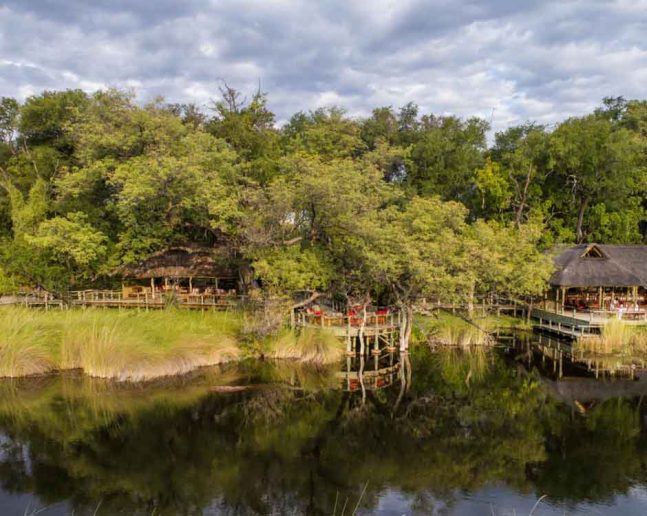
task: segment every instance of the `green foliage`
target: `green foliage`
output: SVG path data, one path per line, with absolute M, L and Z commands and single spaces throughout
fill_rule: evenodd
M 66 263 L 71 267 L 76 267 L 82 269 L 93 265 L 96 267 L 106 253 L 106 237 L 87 223 L 87 216 L 82 212 L 68 213 L 67 218 L 59 217 L 52 218 L 42 222 L 38 227 L 34 235 L 26 235 L 27 242 L 38 248 L 53 252 L 54 260 Z
M 254 261 L 254 268 L 268 289 L 275 293 L 290 292 L 307 290 L 324 291 L 330 288 L 334 272 L 334 267 L 328 255 L 320 248 L 312 247 L 302 250 L 300 246 L 294 245 L 289 247 L 272 249 L 263 253 L 261 257 Z
M 251 284 L 251 264 L 260 283 L 272 294 L 288 294 L 296 290 L 328 291 L 342 297 L 408 306 L 420 295 L 472 303 L 477 295 L 498 292 L 514 297 L 540 294 L 551 267 L 541 251 L 554 243 L 586 239 L 614 243 L 639 243 L 643 238 L 647 184 L 647 118 L 644 100 L 609 99 L 591 115 L 565 120 L 552 131 L 531 122 L 496 134 L 493 147 L 487 148 L 485 120 L 422 113 L 416 104 L 376 108 L 367 119 L 353 119 L 337 106 L 296 114 L 279 129 L 264 92 L 257 91 L 248 98 L 224 83 L 211 112 L 203 114 L 193 105 L 168 105 L 161 98 L 140 106 L 132 93 L 111 89 L 90 94 L 75 90 L 37 94 L 21 104 L 10 98 L 0 99 L 0 262 L 3 290 L 13 285 L 41 285 L 58 291 L 99 282 L 112 283 L 110 272 L 124 263 L 135 262 L 169 246 L 188 243 L 228 247 L 226 256 Z
M 570 187 L 571 197 L 559 198 L 556 203 L 560 209 L 570 211 L 575 222 L 575 230 L 577 241 L 582 243 L 585 231 L 588 226 L 586 218 L 588 207 L 600 202 L 625 203 L 629 197 L 644 189 L 644 170 L 638 165 L 639 149 L 630 131 L 622 127 L 618 127 L 605 118 L 593 114 L 582 118 L 572 118 L 560 124 L 550 137 L 551 167 L 555 174 L 554 180 L 558 180 L 562 186 Z

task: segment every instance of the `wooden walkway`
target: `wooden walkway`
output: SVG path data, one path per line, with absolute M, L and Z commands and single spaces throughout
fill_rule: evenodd
M 531 312 L 531 317 L 534 322 L 533 327 L 542 331 L 556 335 L 567 339 L 576 340 L 600 335 L 605 325 L 614 320 L 618 320 L 617 317 L 610 317 L 592 312 L 586 313 L 576 311 L 559 313 L 549 310 L 534 308 Z M 647 325 L 647 321 L 641 319 L 637 320 L 629 320 L 622 318 L 623 323 L 633 326 L 642 326 Z
M 247 301 L 243 296 L 219 295 L 180 294 L 172 296 L 141 294 L 124 297 L 121 291 L 99 290 L 87 290 L 70 292 L 65 300 L 42 295 L 13 295 L 0 298 L 0 306 L 22 306 L 30 308 L 43 308 L 47 310 L 51 308 L 88 307 L 112 309 L 130 309 L 159 310 L 171 307 L 180 309 L 210 311 L 226 311 L 236 308 L 243 302 Z
M 224 311 L 234 308 L 241 299 L 240 297 L 211 295 L 189 294 L 162 295 L 138 294 L 124 297 L 121 291 L 99 290 L 71 291 L 69 304 L 72 306 L 85 307 L 116 308 L 133 308 L 149 310 L 162 309 L 170 307 L 175 307 L 180 309 Z

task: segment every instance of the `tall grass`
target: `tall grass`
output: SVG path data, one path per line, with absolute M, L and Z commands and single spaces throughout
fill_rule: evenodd
M 91 376 L 111 379 L 140 381 L 165 376 L 185 373 L 198 367 L 218 364 L 239 358 L 241 351 L 235 339 L 241 323 L 236 315 L 221 313 L 206 314 L 170 311 L 148 313 L 103 311 L 98 310 L 37 312 L 24 309 L 6 308 L 0 311 L 0 376 L 13 377 L 44 373 L 59 369 L 81 369 Z
M 297 335 L 293 332 L 284 332 L 269 342 L 269 349 L 266 356 L 275 359 L 292 359 L 300 362 L 321 365 L 339 362 L 344 355 L 344 344 L 331 333 L 324 330 L 310 329 L 306 329 Z
M 590 352 L 598 354 L 612 354 L 635 355 L 647 353 L 647 329 L 643 327 L 632 326 L 621 320 L 610 320 L 605 325 L 600 336 L 581 339 L 576 343 L 575 348 L 577 351 Z
M 477 320 L 473 324 L 459 317 L 448 314 L 441 313 L 435 318 L 427 321 L 426 328 L 431 342 L 443 345 L 460 347 L 465 348 L 473 346 L 478 346 L 490 344 L 492 339 L 488 332 L 492 329 L 487 319 Z
M 52 369 L 56 364 L 57 336 L 56 328 L 41 323 L 36 313 L 23 309 L 17 310 L 5 309 L 0 311 L 0 376 L 9 377 L 17 377 L 44 373 Z

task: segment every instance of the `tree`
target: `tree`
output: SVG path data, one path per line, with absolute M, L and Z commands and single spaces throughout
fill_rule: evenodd
M 413 325 L 413 305 L 420 297 L 441 295 L 445 298 L 451 298 L 456 295 L 460 281 L 452 272 L 460 246 L 462 235 L 466 228 L 467 210 L 457 202 L 443 202 L 437 197 L 424 198 L 415 197 L 402 206 L 394 205 L 368 214 L 361 224 L 363 230 L 362 257 L 365 264 L 365 278 L 370 278 L 370 283 L 386 288 L 402 312 L 402 326 L 400 332 L 400 349 L 407 350 Z
M 548 159 L 548 137 L 543 127 L 532 124 L 527 124 L 511 128 L 503 132 L 497 133 L 495 140 L 495 145 L 491 152 L 493 160 L 500 164 L 502 170 L 502 174 L 506 175 L 512 192 L 510 200 L 510 208 L 513 214 L 513 219 L 518 228 L 524 222 L 530 209 L 537 206 L 543 198 L 543 185 L 547 171 Z
M 587 226 L 587 216 L 590 206 L 602 202 L 622 203 L 639 189 L 643 180 L 643 173 L 637 165 L 638 149 L 628 130 L 613 125 L 608 119 L 594 115 L 579 118 L 571 118 L 559 125 L 550 137 L 550 150 L 552 169 L 558 182 L 557 186 L 569 191 L 571 200 L 575 205 L 575 233 L 578 244 L 585 240 Z M 567 212 L 569 200 L 563 200 L 561 209 Z
M 63 264 L 67 272 L 66 277 L 68 285 L 78 284 L 79 280 L 92 278 L 93 274 L 97 272 L 106 253 L 106 237 L 87 223 L 87 217 L 82 213 L 72 213 L 65 217 L 55 217 L 42 222 L 33 235 L 26 235 L 25 240 L 31 245 L 48 253 L 50 261 L 59 264 Z
M 409 184 L 421 195 L 438 195 L 445 200 L 470 201 L 471 187 L 475 170 L 483 166 L 484 160 L 483 156 L 486 146 L 485 134 L 489 126 L 485 121 L 475 118 L 464 121 L 456 117 L 436 117 L 432 115 L 423 117 L 420 122 L 420 133 L 411 150 L 411 169 L 407 175 Z
M 318 156 L 322 160 L 346 159 L 357 157 L 365 151 L 365 145 L 360 136 L 361 127 L 357 122 L 346 117 L 343 109 L 336 107 L 321 108 L 307 114 L 301 113 L 294 115 L 282 131 L 284 136 L 284 146 L 288 153 L 300 152 Z
M 267 95 L 259 90 L 253 94 L 251 101 L 247 102 L 240 92 L 225 84 L 220 88 L 221 100 L 214 102 L 213 110 L 216 115 L 207 123 L 206 130 L 215 137 L 225 140 L 236 152 L 240 159 L 239 163 L 243 173 L 251 179 L 261 184 L 265 184 L 271 180 L 277 172 L 277 164 L 280 157 L 279 136 L 274 126 L 276 116 L 267 108 Z

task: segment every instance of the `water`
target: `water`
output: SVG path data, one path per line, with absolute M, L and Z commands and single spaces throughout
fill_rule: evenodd
M 490 515 L 557 514 L 647 514 L 647 427 L 641 393 L 647 379 L 597 380 L 585 369 L 562 363 L 562 380 L 550 361 L 526 344 L 514 345 L 507 341 L 505 346 L 489 351 L 417 351 L 401 365 L 386 355 L 378 365 L 369 359 L 364 391 L 356 380 L 333 369 L 315 371 L 287 364 L 250 363 L 224 369 L 204 370 L 185 378 L 140 385 L 117 385 L 72 374 L 0 383 L 0 514 L 329 514 L 383 514 L 485 514 Z

